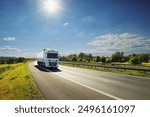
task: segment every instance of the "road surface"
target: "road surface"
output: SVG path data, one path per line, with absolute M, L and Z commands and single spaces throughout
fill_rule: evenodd
M 37 65 L 36 62 L 33 62 L 29 64 L 29 69 L 32 74 L 33 78 L 44 97 L 45 99 L 52 100 L 74 100 L 72 99 L 81 100 L 97 100 L 95 99 L 102 100 L 110 100 L 119 99 L 119 100 L 123 99 L 128 100 L 146 100 L 150 99 L 150 79 L 148 78 L 143 78 L 134 76 L 118 74 L 114 73 L 99 71 L 85 69 L 69 67 L 60 65 L 58 70 L 44 68 Z

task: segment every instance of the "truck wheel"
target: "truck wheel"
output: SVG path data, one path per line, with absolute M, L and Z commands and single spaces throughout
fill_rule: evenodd
M 42 66 L 45 67 L 45 63 L 43 61 Z

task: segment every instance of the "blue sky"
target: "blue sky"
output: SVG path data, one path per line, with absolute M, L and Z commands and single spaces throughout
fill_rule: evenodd
M 54 13 L 47 13 L 49 12 L 43 9 L 42 2 L 45 0 L 1 0 L 0 5 L 0 56 L 14 56 L 35 57 L 38 52 L 45 48 L 55 49 L 59 51 L 61 55 L 65 55 L 82 52 L 91 53 L 95 55 L 99 55 L 110 56 L 116 51 L 124 51 L 125 54 L 138 53 L 150 53 L 150 0 L 56 0 L 59 4 L 60 8 L 58 12 Z

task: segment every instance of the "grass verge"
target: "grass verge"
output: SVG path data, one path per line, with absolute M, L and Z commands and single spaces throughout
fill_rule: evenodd
M 30 71 L 29 73 L 28 67 L 26 63 L 20 63 L 16 64 L 8 64 L 0 65 L 0 99 L 3 100 L 35 100 L 44 99 L 38 89 L 33 79 L 32 78 Z
M 102 68 L 93 68 L 85 66 L 78 66 L 74 65 L 74 66 L 70 64 L 61 64 L 61 65 L 73 67 L 82 68 L 88 69 L 101 71 L 110 72 L 122 74 L 131 75 L 135 76 L 148 77 L 150 78 L 150 73 L 146 73 L 137 71 L 129 71 L 119 70 L 108 68 L 110 69 Z

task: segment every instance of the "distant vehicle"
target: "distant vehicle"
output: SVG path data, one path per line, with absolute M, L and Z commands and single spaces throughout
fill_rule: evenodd
M 43 51 L 38 54 L 37 59 L 37 64 L 40 66 L 54 68 L 58 68 L 59 57 L 58 53 L 59 52 L 55 50 L 43 49 Z

